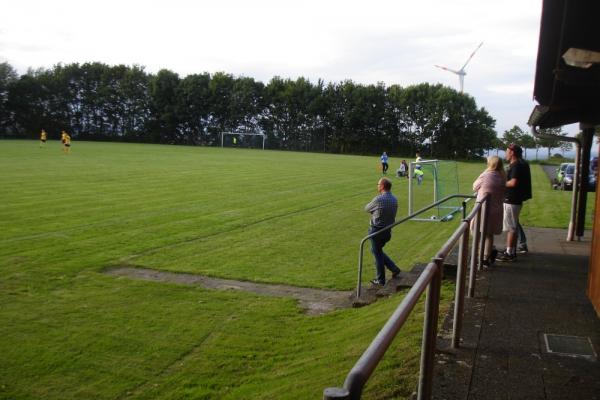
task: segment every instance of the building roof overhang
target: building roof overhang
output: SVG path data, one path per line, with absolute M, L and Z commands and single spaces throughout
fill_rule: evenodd
M 529 119 L 529 125 L 543 128 L 552 127 L 579 122 L 594 125 L 600 125 L 600 24 L 600 1 L 592 0 L 544 0 L 542 11 L 534 91 L 534 99 L 540 104 L 534 108 Z

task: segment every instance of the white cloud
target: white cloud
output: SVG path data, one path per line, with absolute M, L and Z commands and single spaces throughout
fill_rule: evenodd
M 514 95 L 527 95 L 527 94 L 531 95 L 533 92 L 533 86 L 531 82 L 516 84 L 494 85 L 490 85 L 486 87 L 486 91 L 487 90 L 493 93 L 503 95 L 503 94 Z

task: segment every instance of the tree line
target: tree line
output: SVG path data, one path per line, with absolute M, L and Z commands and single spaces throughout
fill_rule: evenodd
M 266 134 L 266 147 L 272 149 L 363 154 L 379 153 L 384 150 L 394 154 L 414 154 L 418 149 L 427 157 L 454 158 L 470 158 L 480 156 L 487 150 L 496 146 L 495 120 L 468 95 L 444 86 L 425 83 L 406 87 L 395 85 L 362 85 L 349 80 L 335 83 L 311 82 L 303 77 L 296 80 L 274 77 L 266 84 L 249 77 L 231 75 L 223 72 L 194 74 L 182 77 L 171 71 L 164 69 L 155 74 L 148 73 L 140 66 L 110 65 L 95 63 L 57 65 L 49 69 L 30 70 L 20 77 L 9 63 L 0 63 L 0 136 L 19 138 L 37 138 L 41 129 L 47 130 L 50 139 L 57 138 L 61 130 L 67 130 L 74 139 L 201 145 L 219 145 L 221 132 L 252 132 Z
M 572 150 L 573 147 L 571 142 L 563 141 L 559 140 L 561 136 L 567 136 L 566 132 L 562 131 L 562 127 L 540 129 L 540 133 L 551 136 L 539 138 L 527 133 L 517 125 L 516 125 L 503 133 L 502 139 L 497 139 L 497 142 L 494 147 L 498 149 L 505 149 L 509 143 L 514 143 L 520 146 L 524 149 L 524 154 L 527 149 L 535 149 L 536 153 L 536 161 L 538 158 L 538 153 L 541 148 L 545 148 L 547 151 L 547 158 L 549 159 L 553 156 L 551 153 L 553 149 L 558 149 L 563 153 Z

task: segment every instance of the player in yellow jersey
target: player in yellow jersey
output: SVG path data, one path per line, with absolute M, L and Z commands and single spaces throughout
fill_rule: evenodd
M 71 139 L 70 135 L 69 135 L 63 130 L 61 134 L 61 140 L 63 144 L 63 151 L 65 154 L 69 154 L 70 153 Z
M 40 147 L 45 147 L 45 146 L 47 139 L 47 134 L 44 129 L 42 129 L 40 135 Z

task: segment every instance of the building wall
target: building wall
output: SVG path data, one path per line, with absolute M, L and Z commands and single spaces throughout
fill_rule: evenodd
M 588 285 L 587 294 L 595 309 L 598 316 L 600 317 L 600 194 L 596 194 L 593 229 L 590 261 L 588 277 Z M 597 187 L 600 191 L 600 186 Z

